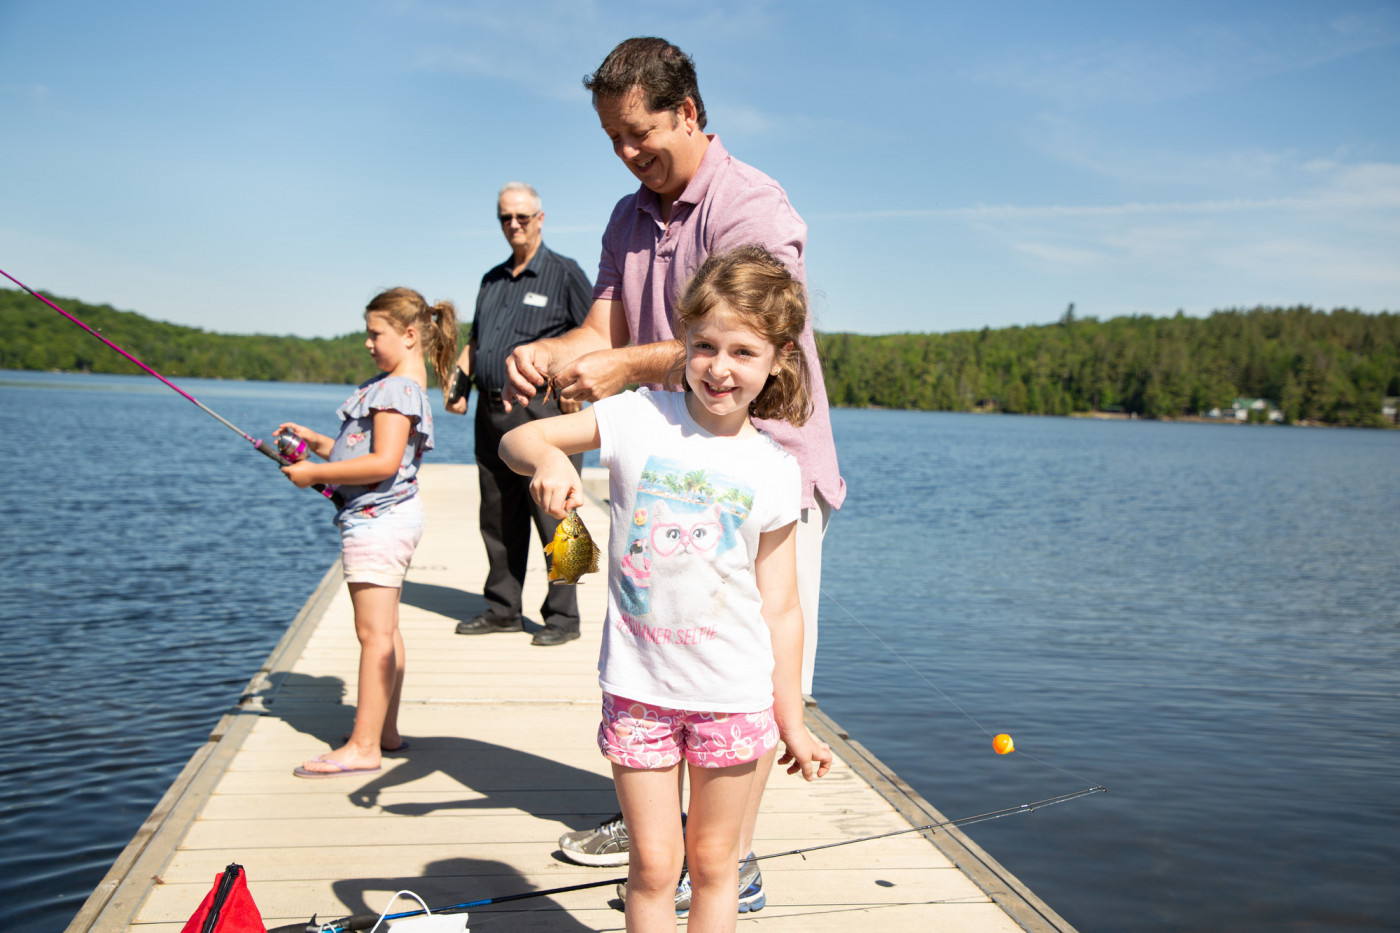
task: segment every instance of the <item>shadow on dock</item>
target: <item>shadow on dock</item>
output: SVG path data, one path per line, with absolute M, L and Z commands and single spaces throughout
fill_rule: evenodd
M 441 615 L 449 619 L 454 627 L 456 623 L 469 620 L 485 611 L 487 606 L 483 595 L 474 591 L 466 591 L 455 588 L 406 580 L 401 590 L 401 604 Z M 543 624 L 535 620 L 526 612 L 523 628 L 526 633 L 532 633 L 544 628 Z
M 604 795 L 610 800 L 616 798 L 611 778 L 511 747 L 460 736 L 414 734 L 408 752 L 389 755 L 397 764 L 347 794 L 356 807 L 374 808 L 399 816 L 424 816 L 451 811 L 517 809 L 541 818 L 561 820 L 573 830 L 596 826 L 595 813 L 571 814 L 559 805 L 568 797 Z M 349 689 L 340 677 L 307 675 L 294 672 L 287 674 L 264 715 L 280 719 L 293 729 L 336 747 L 353 721 L 354 705 L 326 708 L 327 695 L 345 697 Z M 391 796 L 394 789 L 414 785 L 441 787 L 444 782 L 432 780 L 439 774 L 471 794 L 453 800 L 451 792 L 434 792 L 432 801 L 383 802 L 380 795 Z M 490 706 L 462 709 L 462 715 L 490 716 L 494 713 Z
M 482 859 L 452 858 L 429 863 L 420 875 L 348 879 L 335 882 L 332 887 L 341 902 L 350 906 L 351 913 L 378 914 L 385 908 L 383 903 L 367 904 L 365 895 L 369 892 L 412 890 L 432 909 L 525 892 L 528 888 L 523 876 L 503 862 Z M 550 931 L 590 931 L 596 929 L 572 917 L 565 908 L 547 896 L 469 909 L 471 927 L 476 928 L 505 917 L 548 912 L 547 918 L 540 917 Z M 410 898 L 400 898 L 390 912 L 400 912 L 419 909 L 418 903 Z
M 409 579 L 404 582 L 401 592 L 401 604 L 441 615 L 456 622 L 469 620 L 484 611 L 487 605 L 482 594 L 457 588 L 419 582 Z

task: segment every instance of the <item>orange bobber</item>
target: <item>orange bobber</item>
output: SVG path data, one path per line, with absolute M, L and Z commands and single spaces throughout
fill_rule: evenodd
M 993 746 L 996 753 L 1002 755 L 1011 753 L 1015 750 L 1012 738 L 1006 733 L 996 735 L 993 741 Z

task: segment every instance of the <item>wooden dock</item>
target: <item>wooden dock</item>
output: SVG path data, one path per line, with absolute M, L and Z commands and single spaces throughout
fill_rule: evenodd
M 226 864 L 240 863 L 267 927 L 383 910 L 394 891 L 412 889 L 432 907 L 625 876 L 626 868 L 587 868 L 564 861 L 555 842 L 562 832 L 590 827 L 617 810 L 608 763 L 593 744 L 600 708 L 595 666 L 607 593 L 602 577 L 588 578 L 579 591 L 584 636 L 561 647 L 531 647 L 529 633 L 457 636 L 454 624 L 479 612 L 486 561 L 476 527 L 477 483 L 472 465 L 428 465 L 422 474 L 429 524 L 404 588 L 400 622 L 409 653 L 400 724 L 412 747 L 375 775 L 310 781 L 293 777 L 293 766 L 338 744 L 352 721 L 358 651 L 349 600 L 336 562 L 237 703 L 220 721 L 67 929 L 69 933 L 178 933 Z M 1071 931 L 1069 925 L 959 831 L 939 829 L 762 862 L 767 907 L 738 919 L 741 930 L 759 923 L 774 930 L 843 931 L 879 924 L 881 931 Z M 778 770 L 769 782 L 754 846 L 760 855 L 939 822 L 944 817 L 809 702 L 808 726 L 833 747 L 837 760 L 828 776 L 810 785 Z M 625 928 L 621 904 L 611 885 L 470 910 L 470 930 L 611 931 Z M 544 594 L 543 558 L 534 555 L 525 596 L 528 629 Z M 580 512 L 595 537 L 606 539 L 607 510 L 595 501 Z M 400 899 L 396 911 L 416 907 Z

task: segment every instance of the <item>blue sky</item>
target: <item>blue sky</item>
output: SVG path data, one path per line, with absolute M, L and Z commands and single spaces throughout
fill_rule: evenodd
M 567 0 L 560 2 L 99 2 L 0 0 L 0 267 L 34 287 L 215 331 L 329 336 L 360 329 L 363 303 L 381 288 L 405 283 L 470 313 L 481 274 L 508 252 L 494 218 L 494 193 L 508 179 L 532 182 L 546 199 L 545 242 L 595 273 L 600 233 L 614 203 L 636 186 L 601 131 L 579 79 L 628 35 L 663 35 L 695 57 L 711 125 L 731 152 L 781 181 L 809 226 L 808 275 L 817 327 L 834 332 L 946 331 L 1053 322 L 1072 301 L 1079 316 L 1206 314 L 1218 308 L 1276 304 L 1400 311 L 1400 6 L 1391 0 L 1140 4 L 730 2 L 637 5 Z

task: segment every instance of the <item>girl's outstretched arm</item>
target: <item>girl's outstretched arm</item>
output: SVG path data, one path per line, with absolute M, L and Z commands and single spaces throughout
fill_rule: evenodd
M 315 463 L 307 459 L 281 468 L 283 472 L 298 488 L 305 488 L 315 483 L 338 485 L 373 485 L 395 476 L 400 468 L 411 432 L 412 422 L 408 416 L 394 410 L 377 409 L 373 411 L 372 450 L 364 455 L 332 463 Z
M 773 677 L 774 691 L 774 714 L 785 750 L 778 764 L 791 763 L 787 770 L 789 774 L 800 773 L 808 781 L 824 776 L 832 764 L 832 754 L 828 744 L 813 739 L 805 727 L 801 689 L 801 667 L 803 644 L 803 622 L 796 581 L 796 522 L 771 531 L 761 533 L 755 567 L 756 579 L 762 601 L 762 615 L 769 626 L 775 661 Z
M 500 457 L 514 472 L 531 477 L 530 492 L 541 508 L 556 518 L 562 518 L 569 509 L 583 504 L 582 481 L 568 457 L 589 450 L 597 449 L 601 442 L 595 413 L 591 407 L 577 412 L 532 421 L 511 430 L 502 439 L 499 448 Z
M 297 423 L 285 422 L 278 426 L 276 433 L 290 430 L 304 440 L 309 450 L 314 454 L 324 460 L 328 458 L 334 443 L 334 439 Z

